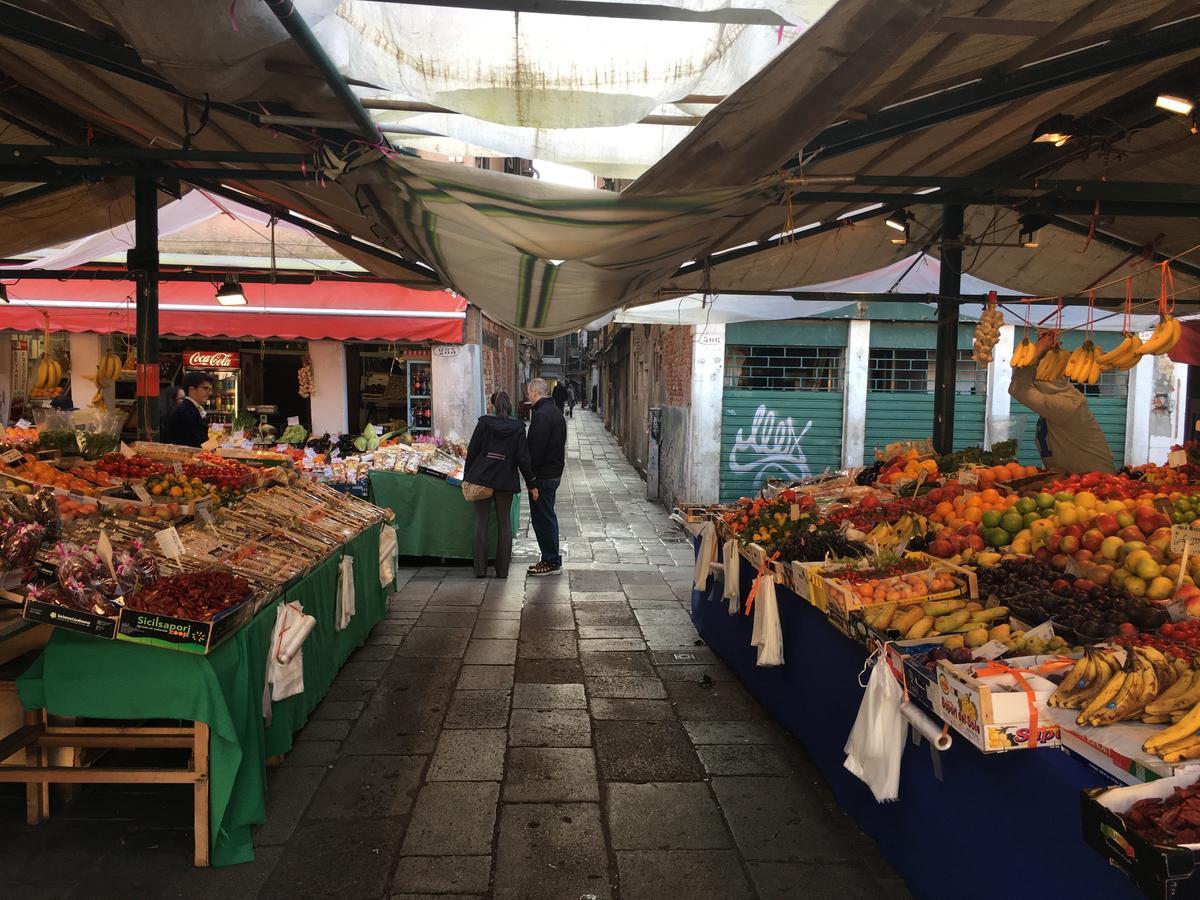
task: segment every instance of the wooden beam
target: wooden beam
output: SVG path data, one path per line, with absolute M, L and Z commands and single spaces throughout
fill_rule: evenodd
M 613 2 L 605 0 L 377 0 L 377 2 L 403 3 L 450 8 L 523 13 L 623 19 L 742 25 L 790 26 L 794 24 L 767 10 L 730 8 L 726 7 L 694 11 L 675 7 L 650 4 Z
M 975 34 L 1038 37 L 1048 33 L 1055 28 L 1055 22 L 1036 20 L 1025 20 L 994 18 L 979 16 L 947 16 L 936 22 L 931 31 L 952 34 Z
M 992 75 L 1003 75 L 1011 73 L 1027 64 L 1052 55 L 1059 45 L 1076 34 L 1079 30 L 1110 8 L 1123 0 L 1093 0 L 1033 42 L 992 70 Z
M 149 783 L 172 784 L 195 784 L 198 779 L 196 773 L 189 769 L 145 768 L 81 768 L 66 766 L 31 767 L 27 766 L 2 766 L 0 770 L 0 783 L 117 783 L 126 784 Z

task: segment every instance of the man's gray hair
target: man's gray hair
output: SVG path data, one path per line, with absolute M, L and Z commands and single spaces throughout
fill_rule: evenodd
M 532 380 L 529 384 L 529 391 L 535 393 L 538 397 L 543 398 L 547 397 L 551 394 L 546 379 L 538 378 Z

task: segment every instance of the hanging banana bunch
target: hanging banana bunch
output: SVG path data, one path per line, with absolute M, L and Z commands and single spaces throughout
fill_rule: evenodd
M 1181 338 L 1181 326 L 1178 320 L 1168 314 L 1164 313 L 1158 325 L 1149 339 L 1137 349 L 1136 353 L 1138 357 L 1149 355 L 1160 355 L 1168 353 L 1174 348 Z
M 31 398 L 50 398 L 59 396 L 62 392 L 59 385 L 65 373 L 62 363 L 53 355 L 48 315 L 45 320 L 43 343 L 43 353 L 38 363 L 32 388 L 30 392 Z
M 1010 367 L 1014 368 L 1019 368 L 1027 366 L 1034 362 L 1036 354 L 1036 346 L 1034 342 L 1030 341 L 1026 336 L 1017 346 L 1010 361 Z
M 1126 332 L 1123 341 L 1111 350 L 1101 355 L 1099 362 L 1102 371 L 1108 371 L 1117 370 L 1126 371 L 1136 366 L 1141 357 L 1140 349 L 1143 345 L 1139 336 L 1135 333 Z
M 1054 346 L 1043 355 L 1035 374 L 1035 380 L 1042 381 L 1054 381 L 1060 379 L 1065 375 L 1071 355 L 1056 342 Z
M 1080 384 L 1095 385 L 1098 381 L 1101 370 L 1099 361 L 1102 355 L 1098 347 L 1090 340 L 1085 340 L 1069 357 L 1064 372 L 1068 378 Z
M 997 309 L 995 292 L 991 292 L 980 320 L 974 332 L 973 349 L 972 357 L 975 362 L 985 365 L 990 364 L 994 357 L 994 348 L 999 340 L 999 329 L 1004 323 L 1003 314 Z

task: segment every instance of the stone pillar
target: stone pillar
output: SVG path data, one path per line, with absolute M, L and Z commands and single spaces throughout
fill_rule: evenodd
M 691 406 L 688 424 L 689 438 L 684 467 L 685 474 L 683 496 L 689 502 L 700 504 L 717 503 L 720 498 L 721 430 L 723 414 L 723 387 L 725 348 L 725 324 L 710 324 L 696 328 L 692 338 L 692 367 Z
M 1152 397 L 1146 417 L 1148 421 L 1148 461 L 1164 465 L 1172 446 L 1186 441 L 1192 424 L 1187 422 L 1187 364 L 1174 362 L 1165 355 L 1154 357 Z
M 1150 461 L 1150 431 L 1151 409 L 1155 385 L 1156 358 L 1152 356 L 1143 356 L 1135 367 L 1130 370 L 1127 391 L 1127 420 L 1125 446 L 1125 464 L 1131 466 L 1140 465 Z
M 433 416 L 434 434 L 447 438 L 456 437 L 465 442 L 472 434 L 478 417 L 483 414 L 481 345 L 475 343 L 459 345 L 436 345 L 432 348 Z
M 82 409 L 88 407 L 96 391 L 95 383 L 87 376 L 95 376 L 100 359 L 106 349 L 108 339 L 99 334 L 69 334 L 70 371 L 69 386 L 74 406 Z M 104 401 L 110 410 L 115 408 L 115 388 L 111 385 L 103 390 Z
M 318 434 L 328 433 L 334 435 L 346 432 L 349 427 L 347 403 L 348 393 L 346 355 L 344 342 L 331 340 L 309 340 L 309 355 L 312 363 L 314 388 L 310 401 L 311 419 L 311 432 Z
M 853 320 L 849 322 L 846 353 L 842 451 L 842 466 L 847 469 L 864 465 L 867 397 L 869 382 L 869 355 L 871 322 L 867 320 Z
M 990 449 L 993 444 L 1002 442 L 1008 438 L 997 426 L 1001 420 L 1007 419 L 1011 412 L 1011 398 L 1009 392 L 1012 376 L 1010 361 L 1015 348 L 1015 327 L 1011 325 L 1003 325 L 1000 329 L 999 340 L 993 351 L 994 355 L 993 362 L 988 368 L 986 394 L 984 444 L 984 449 Z

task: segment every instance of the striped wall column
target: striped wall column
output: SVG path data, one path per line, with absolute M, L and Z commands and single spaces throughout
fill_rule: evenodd
M 1007 439 L 1007 435 L 999 433 L 998 423 L 1010 417 L 1011 407 L 1011 399 L 1009 389 L 1012 377 L 1010 362 L 1015 346 L 1015 327 L 1011 325 L 1003 325 L 1000 329 L 999 341 L 994 349 L 993 363 L 988 367 L 986 391 L 986 408 L 984 428 L 984 448 L 989 450 L 994 443 L 999 443 Z
M 867 399 L 869 383 L 869 359 L 871 322 L 867 320 L 851 320 L 849 324 L 846 350 L 842 450 L 842 468 L 858 467 L 864 465 Z

